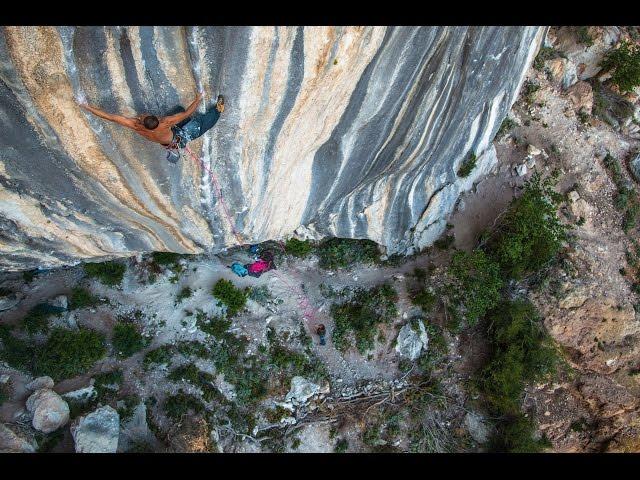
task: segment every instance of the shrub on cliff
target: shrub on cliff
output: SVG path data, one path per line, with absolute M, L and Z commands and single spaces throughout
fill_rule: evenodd
M 503 285 L 499 266 L 481 250 L 475 250 L 470 253 L 459 251 L 454 254 L 448 270 L 453 282 L 447 287 L 447 295 L 466 318 L 467 324 L 474 325 L 487 311 L 495 306 L 500 301 L 500 291 Z
M 369 264 L 373 264 L 379 261 L 379 253 L 378 248 L 375 242 L 369 240 L 349 239 L 333 237 L 323 241 L 318 247 L 317 252 L 319 259 L 319 266 L 325 269 L 334 270 L 351 266 L 358 263 Z
M 246 303 L 247 295 L 246 291 L 236 288 L 232 282 L 221 278 L 214 286 L 212 290 L 213 296 L 217 298 L 220 302 L 227 307 L 227 316 L 232 317 L 243 309 Z
M 86 274 L 91 277 L 96 278 L 105 285 L 110 286 L 116 286 L 121 284 L 124 274 L 126 270 L 126 266 L 115 261 L 108 261 L 110 262 L 94 263 L 85 263 L 83 267 Z
M 533 423 L 520 413 L 523 391 L 526 384 L 544 379 L 554 372 L 558 363 L 557 352 L 548 334 L 544 329 L 540 318 L 534 306 L 526 300 L 502 301 L 494 310 L 487 314 L 488 327 L 487 332 L 490 349 L 489 359 L 483 368 L 476 375 L 476 383 L 486 402 L 491 414 L 501 419 L 498 423 L 497 434 L 492 441 L 492 448 L 499 451 L 518 452 L 531 452 L 538 451 L 545 446 L 544 441 L 536 440 L 533 436 L 535 429 Z
M 499 265 L 506 276 L 516 279 L 521 279 L 527 274 L 538 271 L 558 253 L 566 238 L 567 227 L 560 222 L 556 211 L 563 197 L 553 190 L 554 181 L 551 177 L 544 180 L 535 173 L 525 185 L 524 192 L 520 197 L 513 199 L 508 209 L 498 225 L 486 241 L 486 251 Z
M 343 351 L 352 344 L 350 340 L 354 341 L 358 351 L 362 354 L 373 347 L 379 323 L 388 323 L 397 315 L 396 302 L 398 297 L 396 291 L 389 285 L 385 284 L 368 290 L 362 289 L 357 289 L 349 300 L 341 304 L 335 304 L 331 306 L 331 313 L 335 321 L 335 325 L 332 336 L 335 347 Z
M 626 41 L 623 41 L 617 49 L 612 50 L 606 54 L 601 64 L 604 71 L 612 71 L 611 76 L 611 82 L 617 86 L 622 93 L 629 92 L 633 90 L 636 86 L 640 85 L 640 46 Z
M 69 301 L 69 310 L 79 309 L 93 307 L 99 303 L 99 299 L 93 295 L 92 295 L 90 291 L 85 288 L 77 287 L 73 288 Z
M 136 325 L 129 322 L 124 322 L 120 321 L 114 326 L 113 333 L 112 344 L 116 355 L 122 358 L 126 358 L 141 350 L 147 344 L 144 338 L 140 333 Z
M 303 258 L 310 254 L 313 250 L 313 244 L 308 240 L 302 241 L 295 238 L 289 238 L 285 243 L 285 249 L 286 253 L 292 255 L 296 257 Z
M 52 332 L 46 342 L 36 350 L 33 370 L 36 375 L 48 375 L 57 381 L 84 373 L 106 354 L 106 349 L 103 336 L 95 331 L 84 328 L 74 331 L 56 327 Z
M 476 156 L 474 152 L 470 152 L 467 157 L 462 163 L 457 173 L 458 177 L 464 178 L 468 176 L 472 172 L 476 165 L 477 160 Z

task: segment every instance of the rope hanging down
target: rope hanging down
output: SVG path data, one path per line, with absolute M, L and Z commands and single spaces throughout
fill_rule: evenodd
M 214 193 L 216 197 L 223 209 L 224 214 L 238 243 L 243 244 L 244 242 L 240 233 L 236 230 L 234 222 L 224 199 L 220 185 L 217 178 L 211 169 L 207 167 L 202 159 L 194 154 L 187 145 L 185 148 L 187 152 L 196 163 L 199 163 L 208 174 L 212 181 L 214 188 Z M 317 324 L 318 323 L 316 314 L 317 310 L 310 304 L 309 300 L 300 287 L 294 286 L 287 281 L 281 273 L 276 270 L 272 270 L 277 277 L 285 284 L 290 293 L 295 294 L 298 298 L 298 303 L 303 313 L 303 317 Z

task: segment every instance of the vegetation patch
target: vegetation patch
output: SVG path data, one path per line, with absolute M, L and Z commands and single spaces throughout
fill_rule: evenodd
M 486 251 L 499 265 L 506 276 L 519 280 L 526 274 L 538 271 L 558 253 L 566 239 L 567 226 L 562 224 L 557 215 L 557 208 L 564 197 L 552 189 L 556 181 L 552 178 L 542 179 L 537 173 L 526 183 L 521 197 L 513 199 L 500 222 L 486 240 Z
M 313 250 L 313 244 L 308 240 L 302 241 L 295 238 L 289 238 L 285 243 L 285 253 L 289 254 L 299 258 L 303 258 L 309 255 Z
M 236 288 L 232 282 L 224 279 L 221 279 L 217 281 L 212 290 L 212 295 L 219 300 L 219 305 L 225 305 L 227 309 L 226 313 L 228 317 L 233 317 L 245 307 L 248 291 Z
M 497 133 L 495 139 L 499 140 L 507 134 L 511 132 L 517 125 L 515 121 L 508 117 L 506 117 L 502 122 L 500 127 Z
M 533 425 L 520 412 L 523 391 L 526 384 L 544 379 L 554 372 L 558 361 L 556 349 L 541 324 L 541 319 L 533 306 L 525 300 L 502 301 L 487 317 L 488 327 L 487 331 L 491 350 L 489 360 L 477 375 L 477 384 L 492 414 L 504 418 L 499 424 L 500 433 L 494 440 L 494 447 L 501 451 L 516 452 L 529 452 L 541 450 L 543 444 L 532 439 Z
M 196 315 L 196 324 L 199 329 L 219 339 L 222 339 L 227 331 L 231 326 L 232 322 L 228 319 L 216 316 L 212 317 L 207 316 L 204 312 L 198 311 Z
M 636 86 L 640 85 L 640 47 L 634 43 L 623 41 L 618 48 L 612 50 L 607 53 L 600 65 L 605 72 L 611 72 L 611 83 L 617 86 L 622 93 L 631 92 Z
M 180 420 L 185 414 L 196 414 L 205 412 L 205 405 L 195 396 L 184 392 L 181 389 L 177 394 L 167 397 L 164 404 L 164 411 L 168 417 L 174 420 Z
M 558 51 L 551 47 L 542 46 L 539 51 L 533 63 L 533 67 L 537 70 L 542 71 L 544 70 L 545 62 L 559 57 L 560 55 Z
M 93 307 L 99 304 L 99 300 L 96 296 L 92 295 L 88 289 L 81 287 L 76 287 L 72 289 L 72 291 L 69 300 L 69 310 L 73 310 Z
M 331 306 L 331 313 L 335 321 L 335 325 L 332 336 L 335 347 L 343 351 L 354 344 L 362 355 L 373 347 L 379 324 L 388 324 L 397 314 L 396 302 L 398 298 L 395 290 L 388 283 L 368 290 L 364 289 L 355 289 L 351 299 L 341 304 L 335 304 Z
M 84 328 L 74 331 L 61 328 L 55 328 L 45 343 L 37 349 L 35 353 L 34 366 L 33 370 L 36 375 L 47 375 L 58 381 L 84 373 L 106 354 L 106 349 L 103 335 L 92 330 Z
M 49 331 L 49 317 L 52 315 L 58 315 L 61 310 L 44 303 L 42 303 L 37 305 L 29 311 L 22 321 L 24 328 L 29 334 L 46 333 Z
M 109 286 L 117 286 L 121 284 L 126 268 L 124 264 L 114 261 L 107 261 L 109 262 L 95 263 L 85 263 L 83 266 L 85 273 L 90 277 L 98 279 L 103 284 Z
M 146 353 L 143 360 L 143 365 L 145 369 L 148 369 L 155 365 L 169 364 L 173 355 L 173 347 L 170 345 L 164 345 L 157 348 Z
M 485 312 L 494 307 L 500 299 L 500 292 L 503 285 L 499 265 L 482 251 L 477 249 L 470 253 L 459 251 L 454 254 L 448 270 L 453 282 L 447 286 L 447 296 L 464 316 L 468 325 L 473 325 L 483 316 Z
M 623 213 L 623 219 L 622 230 L 626 233 L 637 225 L 637 221 L 638 213 L 640 213 L 640 203 L 637 192 L 630 182 L 626 181 L 622 173 L 621 163 L 609 154 L 604 157 L 604 164 L 612 177 L 612 179 L 617 188 L 617 192 L 614 203 L 617 209 Z
M 331 270 L 335 270 L 341 268 L 346 268 L 356 264 L 376 264 L 379 260 L 379 253 L 377 244 L 369 240 L 346 239 L 334 237 L 325 240 L 319 244 L 316 252 L 319 258 L 319 266 L 324 269 Z
M 127 358 L 139 351 L 146 346 L 146 342 L 144 338 L 140 333 L 138 328 L 134 323 L 130 322 L 119 321 L 114 327 L 113 332 L 112 345 L 117 356 L 121 358 Z
M 457 175 L 462 178 L 468 177 L 475 167 L 477 162 L 476 156 L 474 152 L 469 152 L 466 159 L 462 163 L 458 170 Z
M 186 299 L 191 297 L 193 293 L 193 292 L 190 287 L 186 286 L 186 287 L 182 288 L 180 292 L 177 294 L 175 303 L 176 305 Z

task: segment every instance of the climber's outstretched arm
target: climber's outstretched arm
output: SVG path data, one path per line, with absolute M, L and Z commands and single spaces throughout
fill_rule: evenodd
M 79 105 L 84 109 L 90 112 L 99 117 L 119 124 L 125 126 L 129 128 L 135 129 L 136 119 L 114 114 L 110 114 L 99 109 L 86 104 Z
M 196 98 L 185 111 L 171 116 L 163 117 L 161 121 L 166 124 L 170 125 L 174 125 L 191 116 L 196 110 L 200 101 L 202 98 L 202 94 L 198 93 Z

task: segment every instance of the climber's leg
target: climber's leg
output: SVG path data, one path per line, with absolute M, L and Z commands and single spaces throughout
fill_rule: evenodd
M 198 127 L 190 126 L 191 122 L 185 126 L 194 132 L 188 132 L 191 139 L 197 138 L 201 136 L 209 130 L 216 124 L 220 117 L 220 115 L 224 110 L 224 98 L 220 95 L 216 104 L 216 105 L 204 114 L 194 118 L 192 122 L 197 123 Z

